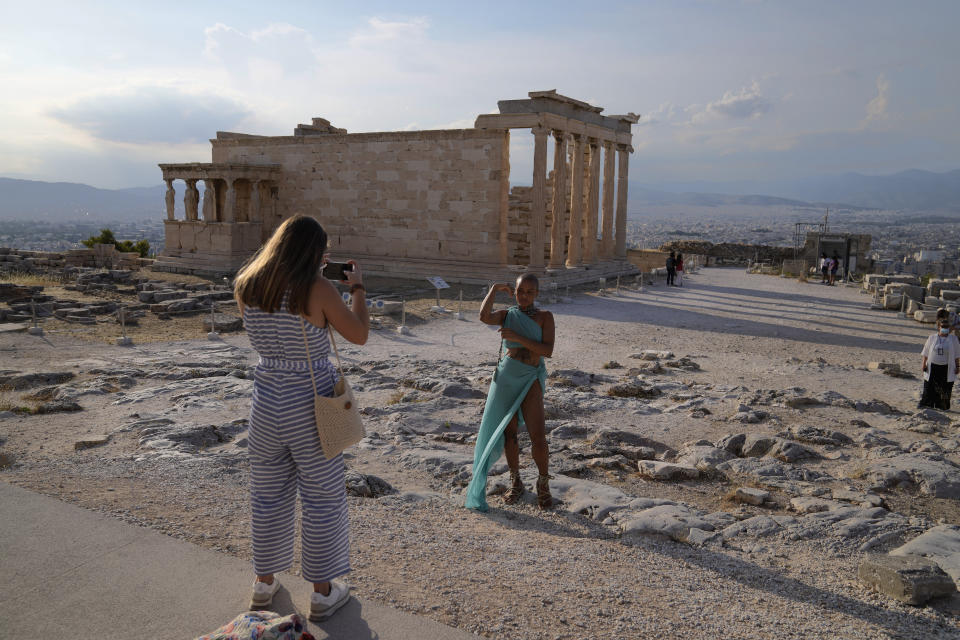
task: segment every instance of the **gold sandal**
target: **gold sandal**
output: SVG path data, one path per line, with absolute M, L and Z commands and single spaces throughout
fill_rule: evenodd
M 518 471 L 510 471 L 511 483 L 511 487 L 504 497 L 504 503 L 509 505 L 517 503 L 521 498 L 525 490 L 524 486 L 521 479 Z
M 549 479 L 552 477 L 547 474 L 538 475 L 538 479 L 536 484 L 537 500 L 538 507 L 543 510 L 547 510 L 553 507 L 553 499 L 549 487 Z

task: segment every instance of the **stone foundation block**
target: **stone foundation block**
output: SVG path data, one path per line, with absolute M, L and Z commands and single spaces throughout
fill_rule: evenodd
M 909 556 L 869 555 L 861 563 L 858 569 L 858 576 L 861 581 L 883 594 L 910 605 L 922 605 L 935 597 L 948 596 L 957 591 L 952 580 L 934 561 L 919 557 Z

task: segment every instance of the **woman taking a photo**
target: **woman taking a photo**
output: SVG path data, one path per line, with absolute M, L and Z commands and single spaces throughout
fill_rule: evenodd
M 260 356 L 255 372 L 249 431 L 249 451 L 253 561 L 256 577 L 250 609 L 269 609 L 280 582 L 273 574 L 289 569 L 293 561 L 296 497 L 299 492 L 302 507 L 301 546 L 301 575 L 313 584 L 309 618 L 322 621 L 349 600 L 349 586 L 339 578 L 350 571 L 348 518 L 342 454 L 328 460 L 323 453 L 315 419 L 312 374 L 320 396 L 331 396 L 338 373 L 330 360 L 330 325 L 348 341 L 362 346 L 368 338 L 369 322 L 360 269 L 355 261 L 342 282 L 350 287 L 353 302 L 349 309 L 332 283 L 320 275 L 327 244 L 327 235 L 314 218 L 297 215 L 282 223 L 263 247 L 247 263 L 236 277 L 235 294 L 251 344 Z

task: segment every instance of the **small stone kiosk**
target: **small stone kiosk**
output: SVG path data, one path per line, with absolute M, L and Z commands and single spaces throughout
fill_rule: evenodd
M 530 270 L 560 285 L 637 272 L 626 259 L 627 175 L 635 114 L 604 116 L 601 108 L 548 91 L 528 93 L 528 99 L 499 101 L 499 114 L 480 115 L 471 129 L 347 134 L 320 117 L 297 127 L 292 136 L 264 136 L 219 132 L 212 141 L 212 163 L 159 164 L 166 185 L 166 246 L 153 268 L 204 274 L 232 274 L 254 253 L 283 220 L 298 213 L 315 216 L 327 230 L 331 254 L 336 258 L 357 258 L 366 273 L 399 277 L 441 276 L 451 281 L 480 283 L 513 279 L 518 272 Z M 534 139 L 532 186 L 510 186 L 510 130 L 531 129 Z M 176 219 L 177 181 L 182 181 L 185 219 Z M 548 136 L 554 137 L 552 171 L 548 173 Z

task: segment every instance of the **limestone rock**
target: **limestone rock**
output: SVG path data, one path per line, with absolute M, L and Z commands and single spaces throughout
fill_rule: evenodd
M 934 497 L 960 499 L 960 467 L 943 457 L 930 454 L 910 453 L 873 461 L 867 469 L 867 475 L 876 483 L 884 487 L 892 487 L 900 484 L 917 485 L 923 493 Z
M 659 396 L 663 393 L 656 387 L 646 385 L 639 383 L 620 383 L 612 386 L 607 390 L 607 395 L 614 397 L 629 398 L 638 398 L 645 399 L 654 398 Z
M 361 497 L 374 498 L 397 493 L 396 489 L 386 481 L 374 475 L 363 474 L 353 470 L 348 470 L 345 474 L 345 481 L 348 494 Z
M 828 500 L 809 496 L 801 496 L 791 499 L 791 508 L 798 513 L 804 514 L 821 512 L 833 510 L 843 505 L 832 500 Z
M 766 455 L 778 442 L 778 438 L 756 434 L 752 434 L 747 436 L 743 445 L 741 453 L 742 457 L 758 457 Z
M 671 455 L 676 452 L 666 444 L 629 431 L 608 428 L 599 430 L 590 442 L 593 448 L 599 450 L 609 449 L 613 450 L 625 445 L 637 447 L 647 447 L 653 449 L 658 454 Z
M 746 439 L 746 434 L 735 434 L 725 436 L 716 443 L 717 448 L 724 449 L 735 456 L 739 456 L 742 455 L 742 449 Z
M 952 595 L 957 590 L 952 580 L 934 561 L 914 556 L 868 555 L 861 563 L 858 569 L 858 576 L 861 581 L 883 594 L 910 605 L 922 605 L 935 597 Z
M 75 451 L 99 446 L 106 444 L 110 439 L 110 435 L 105 435 L 86 436 L 82 439 L 75 441 L 74 446 Z
M 811 459 L 820 457 L 818 453 L 796 442 L 788 440 L 779 439 L 765 454 L 785 462 L 793 462 L 803 459 Z
M 691 529 L 698 529 L 711 532 L 714 528 L 712 524 L 698 513 L 684 505 L 676 504 L 665 504 L 641 511 L 634 517 L 624 522 L 621 526 L 621 531 L 624 536 L 645 534 L 662 535 L 677 541 L 686 542 L 690 538 Z M 694 537 L 700 539 L 698 535 Z
M 956 584 L 960 586 L 960 526 L 954 525 L 939 525 L 929 530 L 898 548 L 889 553 L 894 556 L 912 556 L 928 558 L 934 561 L 953 579 Z
M 725 449 L 715 447 L 709 445 L 697 445 L 685 447 L 679 452 L 677 460 L 678 463 L 694 467 L 701 471 L 708 471 L 714 469 L 717 465 L 727 461 L 735 457 L 735 456 Z
M 840 432 L 808 425 L 797 425 L 789 427 L 788 431 L 789 435 L 800 442 L 805 442 L 813 444 L 839 446 L 852 444 L 853 440 L 848 436 Z
M 243 326 L 242 318 L 228 314 L 216 313 L 212 323 L 209 315 L 203 315 L 203 326 L 205 330 L 209 332 L 215 329 L 219 332 L 231 332 L 240 330 Z
M 761 537 L 770 535 L 781 531 L 782 527 L 777 521 L 770 517 L 765 515 L 758 515 L 732 524 L 724 528 L 721 533 L 724 539 L 727 539 L 743 535 L 753 537 Z
M 653 460 L 642 460 L 638 462 L 638 470 L 642 476 L 658 480 L 677 480 L 696 479 L 699 475 L 699 471 L 696 467 Z
M 733 494 L 732 499 L 738 502 L 759 506 L 770 498 L 770 493 L 764 490 L 748 487 L 738 487 Z

